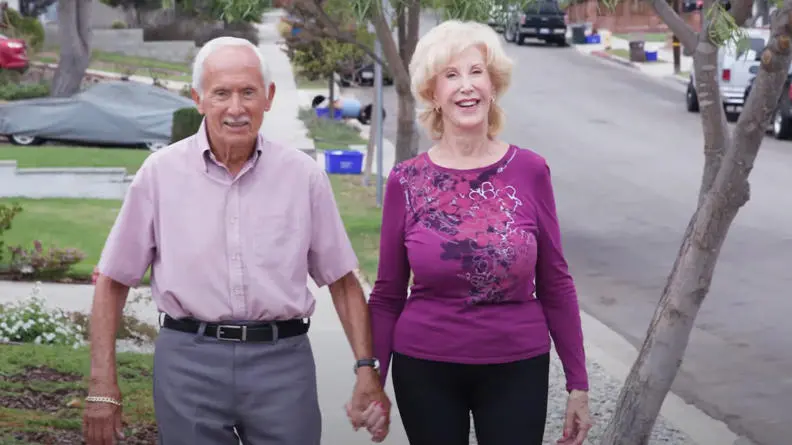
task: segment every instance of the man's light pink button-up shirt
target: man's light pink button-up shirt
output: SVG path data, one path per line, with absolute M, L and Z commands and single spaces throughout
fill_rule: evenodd
M 175 318 L 189 316 L 205 321 L 238 320 L 278 320 L 311 316 L 316 302 L 306 286 L 309 273 L 319 287 L 332 283 L 357 267 L 357 260 L 340 217 L 328 178 L 315 161 L 300 151 L 269 142 L 259 135 L 256 152 L 235 178 L 212 156 L 203 124 L 197 134 L 149 156 L 132 181 L 116 221 L 109 235 L 98 266 L 101 273 L 130 287 L 138 285 L 148 266 L 152 267 L 151 293 L 159 309 Z

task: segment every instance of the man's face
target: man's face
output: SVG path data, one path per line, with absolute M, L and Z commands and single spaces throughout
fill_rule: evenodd
M 239 146 L 254 143 L 262 123 L 264 114 L 270 110 L 276 87 L 272 82 L 266 92 L 258 58 L 252 49 L 244 47 L 225 47 L 217 50 L 206 59 L 201 83 L 204 96 L 200 97 L 194 89 L 192 95 L 200 112 L 205 116 L 209 138 L 212 143 L 222 146 Z

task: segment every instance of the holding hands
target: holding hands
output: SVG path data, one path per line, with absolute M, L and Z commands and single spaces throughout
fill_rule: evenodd
M 366 368 L 360 368 L 351 400 L 345 406 L 349 420 L 355 430 L 365 427 L 372 436 L 372 441 L 378 443 L 383 441 L 389 432 L 390 414 L 391 403 L 381 386 L 379 380 L 379 376 L 376 371 Z

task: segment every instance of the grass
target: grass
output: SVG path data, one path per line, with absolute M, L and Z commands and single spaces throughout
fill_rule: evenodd
M 21 395 L 26 386 L 27 399 L 52 401 L 50 409 L 16 409 L 0 407 L 0 444 L 26 443 L 9 441 L 15 432 L 32 431 L 38 433 L 57 431 L 58 436 L 81 434 L 82 420 L 82 398 L 86 395 L 90 364 L 88 348 L 74 349 L 61 346 L 25 344 L 12 346 L 1 346 L 3 359 L 0 363 L 0 375 L 8 377 L 23 373 L 29 368 L 39 367 L 43 364 L 56 371 L 74 377 L 56 381 L 31 378 L 21 383 L 0 378 L 0 396 L 10 396 Z M 155 422 L 152 396 L 151 377 L 153 370 L 153 355 L 120 353 L 117 360 L 119 383 L 124 399 L 124 422 L 129 425 L 151 425 Z M 127 429 L 127 435 L 134 433 Z
M 372 185 L 365 188 L 361 183 L 361 175 L 330 175 L 331 181 L 338 207 L 353 247 L 358 257 L 362 273 L 371 284 L 375 280 L 379 255 L 379 242 L 381 222 L 381 210 L 376 207 L 376 188 Z M 349 147 L 349 145 L 366 144 L 366 140 L 362 138 L 357 130 L 339 121 L 317 118 L 312 109 L 301 109 L 299 115 L 308 128 L 310 137 L 314 139 L 316 148 L 320 150 Z
M 353 248 L 357 254 L 361 270 L 367 281 L 372 284 L 376 277 L 379 254 L 379 245 L 381 222 L 381 210 L 376 207 L 376 189 L 373 185 L 367 187 L 361 186 L 361 177 L 356 175 L 330 175 L 330 177 L 338 207 Z
M 302 108 L 299 112 L 299 116 L 306 126 L 309 131 L 309 137 L 314 139 L 316 148 L 320 150 L 346 148 L 350 145 L 364 145 L 368 142 L 361 137 L 358 131 L 354 128 L 341 122 L 317 117 L 312 109 Z
M 94 148 L 63 146 L 49 146 L 27 147 L 8 145 L 0 145 L 0 160 L 16 160 L 19 168 L 52 167 L 125 167 L 128 174 L 134 174 L 149 154 L 148 150 L 136 149 L 112 148 Z
M 124 74 L 129 73 L 136 75 L 187 82 L 191 81 L 191 68 L 188 62 L 179 62 L 167 61 L 151 58 L 93 50 L 89 68 L 99 70 Z M 57 64 L 59 60 L 58 52 L 47 51 L 36 55 L 35 60 L 46 63 Z
M 85 258 L 70 269 L 70 276 L 77 278 L 90 277 L 94 267 L 98 262 L 106 238 L 114 222 L 122 202 L 118 200 L 86 199 L 41 199 L 1 198 L 0 203 L 8 205 L 16 202 L 24 209 L 14 218 L 11 230 L 3 232 L 3 240 L 6 246 L 21 245 L 26 248 L 32 248 L 34 240 L 40 240 L 45 248 L 53 244 L 62 248 L 77 248 L 85 253 Z M 9 255 L 6 251 L 4 258 L 9 260 Z
M 13 220 L 12 229 L 3 233 L 3 240 L 6 246 L 22 245 L 27 248 L 32 247 L 33 240 L 40 240 L 45 247 L 52 244 L 62 248 L 77 248 L 84 252 L 86 256 L 83 261 L 72 267 L 70 277 L 84 279 L 90 276 L 99 259 L 105 240 L 121 206 L 121 201 L 96 199 L 46 199 L 2 198 L 0 204 L 19 203 L 24 210 Z M 128 174 L 134 174 L 148 155 L 147 150 L 51 146 L 35 147 L 22 147 L 2 145 L 0 149 L 0 160 L 16 160 L 19 167 L 126 167 Z
M 644 33 L 643 36 L 645 42 L 665 42 L 667 38 L 667 33 Z M 630 40 L 632 37 L 632 35 L 627 33 L 622 33 L 618 34 L 613 34 L 613 37 L 626 40 Z M 638 37 L 638 34 L 635 35 Z

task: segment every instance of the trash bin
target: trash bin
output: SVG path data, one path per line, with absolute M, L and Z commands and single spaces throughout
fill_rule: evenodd
M 586 44 L 587 42 L 585 31 L 586 30 L 585 25 L 580 24 L 576 24 L 571 26 L 572 36 L 572 40 L 573 44 Z
M 363 152 L 355 150 L 328 150 L 324 152 L 325 156 L 325 171 L 329 174 L 354 174 L 358 175 L 362 173 Z
M 631 62 L 646 62 L 646 55 L 644 47 L 645 41 L 629 41 L 629 56 Z

